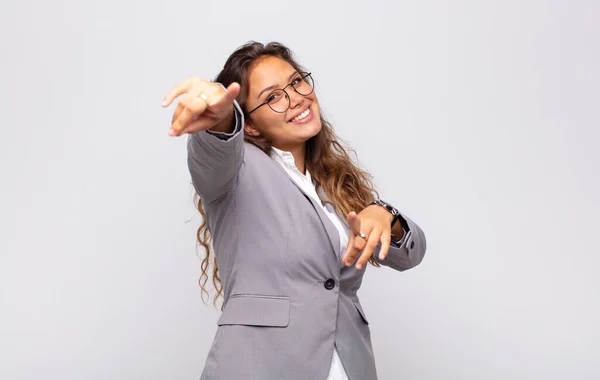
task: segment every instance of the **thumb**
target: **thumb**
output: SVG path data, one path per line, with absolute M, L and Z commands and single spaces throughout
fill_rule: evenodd
M 226 92 L 223 99 L 224 99 L 226 103 L 233 103 L 233 102 L 237 97 L 239 93 L 241 88 L 239 83 L 235 82 L 233 82 L 227 87 Z
M 348 214 L 347 219 L 348 225 L 353 232 L 358 233 L 360 232 L 361 221 L 356 212 L 353 211 Z

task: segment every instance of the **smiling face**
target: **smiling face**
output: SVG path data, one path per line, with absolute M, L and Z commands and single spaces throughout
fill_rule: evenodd
M 291 64 L 280 58 L 272 56 L 266 56 L 257 61 L 250 72 L 248 94 L 246 102 L 246 109 L 250 111 L 269 100 L 274 109 L 278 109 L 273 102 L 277 97 L 278 89 L 284 88 L 289 97 L 289 110 L 280 113 L 276 112 L 268 105 L 264 105 L 254 111 L 246 119 L 245 132 L 252 136 L 264 136 L 278 149 L 290 152 L 304 147 L 307 140 L 319 133 L 321 126 L 320 111 L 318 101 L 314 91 L 308 95 L 302 95 L 287 84 L 293 83 L 303 92 L 297 84 L 300 77 L 299 73 Z M 285 109 L 288 101 L 284 98 L 277 103 L 283 102 L 286 106 L 280 108 Z M 302 86 L 308 86 L 305 82 Z

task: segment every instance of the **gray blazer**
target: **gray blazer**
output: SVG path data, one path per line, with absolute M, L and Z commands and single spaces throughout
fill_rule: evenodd
M 243 116 L 236 102 L 237 129 L 231 138 L 223 139 L 204 131 L 191 135 L 188 141 L 188 163 L 194 187 L 203 200 L 224 290 L 225 307 L 217 323 L 218 327 L 200 380 L 325 380 L 329 371 L 335 344 L 350 380 L 377 380 L 368 322 L 357 295 L 364 273 L 341 263 L 338 232 L 319 205 L 301 191 L 280 165 L 259 149 L 243 141 Z M 401 247 L 391 247 L 388 256 L 381 264 L 400 271 L 416 266 L 423 258 L 426 248 L 425 235 L 416 224 L 406 217 L 410 230 Z

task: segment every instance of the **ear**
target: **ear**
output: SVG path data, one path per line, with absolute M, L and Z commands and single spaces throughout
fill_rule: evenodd
M 254 127 L 251 121 L 247 120 L 245 120 L 244 126 L 244 130 L 246 134 L 253 137 L 257 137 L 260 136 L 260 132 Z

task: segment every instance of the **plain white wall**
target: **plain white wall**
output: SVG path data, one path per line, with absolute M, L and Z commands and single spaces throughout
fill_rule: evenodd
M 600 297 L 598 233 L 599 197 L 600 89 L 600 4 L 596 1 L 448 1 L 294 2 L 78 1 L 4 0 L 0 6 L 0 97 L 2 192 L 0 199 L 0 379 L 198 379 L 216 327 L 217 310 L 202 305 L 197 284 L 200 260 L 194 254 L 195 229 L 201 221 L 191 202 L 192 191 L 186 164 L 185 140 L 167 137 L 172 110 L 158 107 L 166 90 L 191 74 L 213 79 L 232 50 L 249 40 L 278 40 L 288 44 L 316 78 L 321 104 L 340 135 L 357 150 L 361 163 L 374 175 L 382 195 L 422 225 L 428 237 L 428 253 L 421 266 L 405 273 L 369 268 L 360 296 L 370 319 L 380 379 L 600 379 Z

